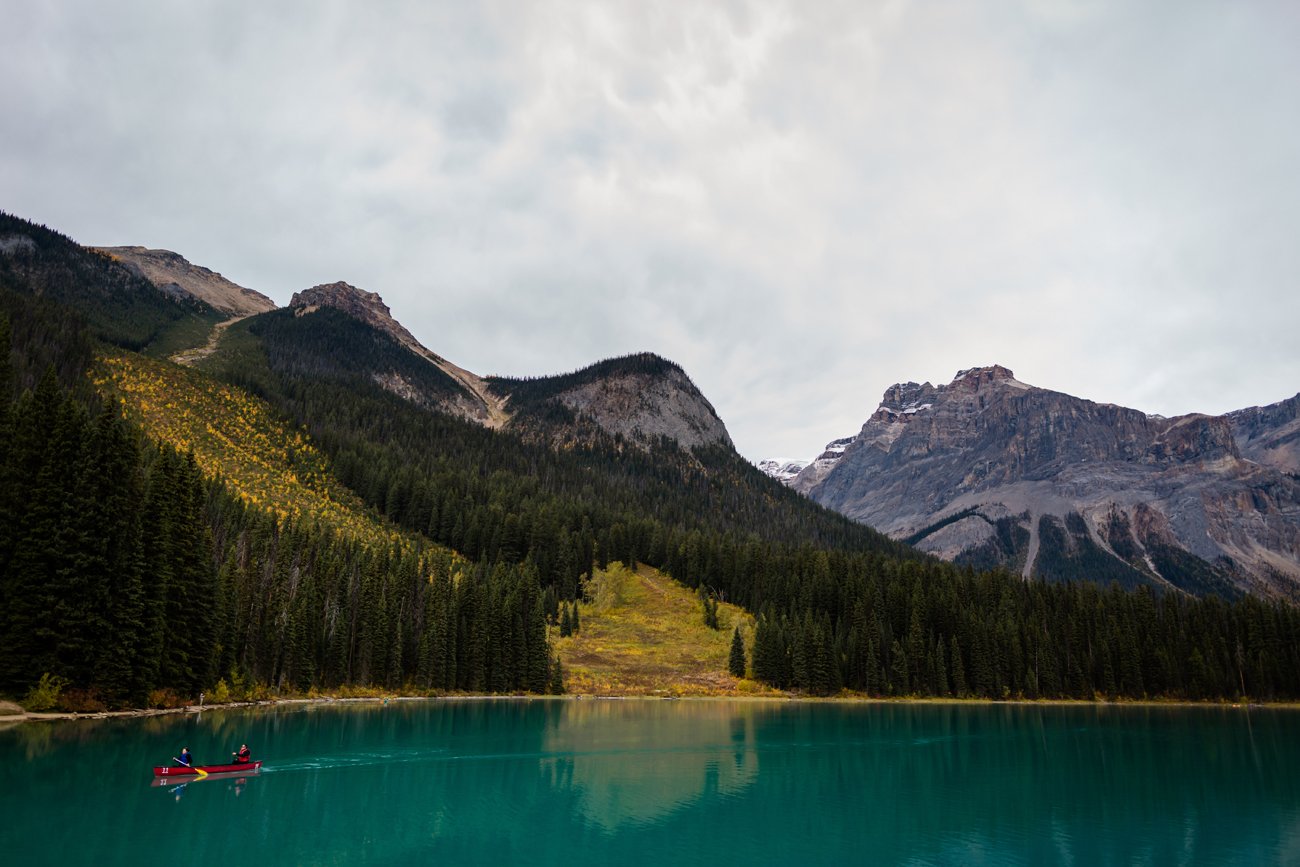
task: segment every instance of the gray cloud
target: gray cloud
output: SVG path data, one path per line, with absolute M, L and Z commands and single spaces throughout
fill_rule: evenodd
M 1300 18 L 1287 3 L 779 3 L 98 3 L 19 4 L 0 33 L 1 96 L 0 206 L 92 243 L 166 246 L 278 299 L 318 282 L 341 279 L 381 292 L 399 318 L 431 348 L 481 373 L 539 374 L 573 369 L 601 357 L 649 348 L 681 363 L 714 403 L 746 456 L 812 456 L 827 439 L 857 430 L 889 383 L 907 379 L 947 381 L 958 368 L 1000 361 L 1028 382 L 1155 412 L 1218 411 L 1285 398 L 1300 388 L 1300 247 L 1293 240 L 1300 217 Z

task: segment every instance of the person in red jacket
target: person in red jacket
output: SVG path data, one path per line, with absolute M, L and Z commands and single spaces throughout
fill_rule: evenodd
M 243 744 L 238 751 L 232 754 L 233 762 L 237 764 L 248 763 L 251 759 L 251 753 L 246 744 Z

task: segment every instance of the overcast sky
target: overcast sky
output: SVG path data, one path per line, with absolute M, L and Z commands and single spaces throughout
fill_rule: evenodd
M 827 440 L 856 432 L 894 381 L 948 382 L 960 367 L 1004 363 L 1025 382 L 1158 413 L 1219 412 L 1292 396 L 1300 386 L 1300 2 L 1217 2 L 701 2 L 120 2 L 6 3 L 0 47 L 0 208 L 54 227 L 89 245 L 136 244 L 173 250 L 285 304 L 295 290 L 340 279 L 377 293 L 427 347 L 480 374 L 537 375 L 569 371 L 602 358 L 650 349 L 679 362 L 711 400 L 746 457 L 813 457 Z

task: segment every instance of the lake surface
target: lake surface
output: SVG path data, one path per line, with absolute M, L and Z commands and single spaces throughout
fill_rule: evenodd
M 1276 709 L 921 705 L 766 702 L 536 699 L 474 700 L 285 706 L 137 719 L 23 724 L 0 730 L 0 861 L 6 864 L 405 864 L 651 865 L 682 864 L 1300 864 L 1300 712 Z M 265 764 L 260 774 L 154 786 L 150 769 L 189 746 L 198 762 L 221 762 L 244 741 Z

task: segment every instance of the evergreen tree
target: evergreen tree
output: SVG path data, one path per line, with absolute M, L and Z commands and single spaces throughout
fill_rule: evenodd
M 864 686 L 868 694 L 877 695 L 883 692 L 884 683 L 876 640 L 873 633 L 867 640 L 867 645 L 865 665 L 866 670 L 864 680 L 857 682 Z
M 935 694 L 942 696 L 950 694 L 950 689 L 948 673 L 947 651 L 944 638 L 940 636 L 933 655 L 936 670 L 935 685 Z
M 909 694 L 910 690 L 908 661 L 906 652 L 899 641 L 895 639 L 891 650 L 892 670 L 890 684 L 890 693 L 897 695 Z
M 815 623 L 807 634 L 808 690 L 815 695 L 830 695 L 838 690 L 838 667 L 835 663 L 831 635 L 823 623 Z
M 787 682 L 784 676 L 782 660 L 784 650 L 778 632 L 778 627 L 769 615 L 763 614 L 757 620 L 753 642 L 753 674 L 755 679 L 768 683 L 778 688 L 784 688 Z
M 745 677 L 746 665 L 744 643 L 738 625 L 734 630 L 729 655 L 728 670 L 734 677 L 741 678 Z
M 34 392 L 20 399 L 15 416 L 13 441 L 7 476 L 14 485 L 8 492 L 16 519 L 10 532 L 11 548 L 0 579 L 4 602 L 0 611 L 0 689 L 21 694 L 44 673 L 58 674 L 55 653 L 60 640 L 58 624 L 48 615 L 58 607 L 59 578 L 66 552 L 60 549 L 66 474 L 67 443 L 57 436 L 67 416 L 53 367 L 47 369 Z
M 541 600 L 537 598 L 528 625 L 526 653 L 525 688 L 530 692 L 541 694 L 548 692 L 551 677 L 549 648 L 546 638 L 545 615 Z M 531 580 L 535 582 L 535 578 L 525 577 L 525 581 Z
M 0 489 L 8 486 L 7 469 L 12 433 L 11 418 L 14 386 L 11 356 L 11 335 L 12 331 L 9 317 L 0 311 Z M 4 538 L 5 529 L 0 529 L 0 557 L 6 549 Z M 7 513 L 0 513 L 0 521 L 6 522 L 13 517 Z M 0 496 L 0 509 L 4 509 L 6 497 Z
M 558 655 L 553 658 L 551 668 L 548 693 L 558 695 L 565 693 L 564 678 L 563 671 L 560 659 Z
M 953 664 L 952 668 L 953 684 L 953 694 L 960 698 L 966 698 L 970 693 L 970 689 L 966 685 L 966 667 L 962 663 L 962 649 L 955 640 L 953 646 Z
M 717 610 L 718 608 L 718 602 L 715 596 L 705 586 L 701 585 L 696 592 L 701 602 L 704 624 L 710 628 L 716 630 L 721 628 L 719 623 Z

